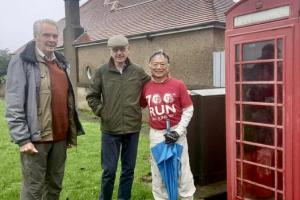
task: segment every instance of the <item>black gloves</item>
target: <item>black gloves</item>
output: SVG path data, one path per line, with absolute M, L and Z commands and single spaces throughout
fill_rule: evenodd
M 172 144 L 176 142 L 180 136 L 176 131 L 172 131 L 169 133 L 164 134 L 165 139 L 165 143 L 168 144 Z

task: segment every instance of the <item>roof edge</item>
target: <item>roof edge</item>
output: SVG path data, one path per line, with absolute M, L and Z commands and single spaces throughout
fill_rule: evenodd
M 169 29 L 161 31 L 149 32 L 147 32 L 139 34 L 130 35 L 126 35 L 127 38 L 131 40 L 146 38 L 150 40 L 154 37 L 166 35 L 171 35 L 171 34 L 188 32 L 200 30 L 205 29 L 213 28 L 224 29 L 225 31 L 225 22 L 213 21 L 211 22 L 203 23 L 199 25 L 190 26 L 178 28 Z M 73 43 L 73 46 L 76 48 L 95 45 L 102 44 L 106 43 L 108 39 L 102 39 L 100 40 L 96 40 L 91 42 L 81 43 Z M 78 38 L 75 40 L 77 41 L 80 39 Z
M 241 0 L 237 2 L 235 2 L 235 4 L 228 9 L 228 10 L 223 14 L 228 15 L 229 11 L 230 12 L 235 8 L 241 4 L 249 0 Z

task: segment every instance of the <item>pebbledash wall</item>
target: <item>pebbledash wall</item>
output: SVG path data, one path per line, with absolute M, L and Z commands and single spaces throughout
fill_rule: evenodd
M 185 32 L 152 37 L 153 38 L 133 39 L 129 37 L 130 47 L 130 58 L 134 63 L 138 64 L 142 67 L 149 73 L 148 66 L 147 66 L 149 57 L 154 52 L 162 48 L 170 57 L 171 61 L 170 67 L 171 73 L 173 77 L 183 80 L 189 89 L 213 88 L 213 52 L 224 50 L 224 28 L 210 28 L 193 31 Z M 78 68 L 78 82 L 77 86 L 78 106 L 81 109 L 89 109 L 85 99 L 88 86 L 90 82 L 87 75 L 88 68 L 91 68 L 91 75 L 97 67 L 108 61 L 110 55 L 105 42 L 101 44 L 89 45 L 78 45 L 76 48 Z

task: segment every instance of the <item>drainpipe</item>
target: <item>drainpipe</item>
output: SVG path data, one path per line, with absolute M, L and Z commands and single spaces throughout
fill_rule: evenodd
M 77 95 L 78 69 L 77 57 L 77 53 L 74 46 L 73 45 L 74 40 L 84 32 L 84 29 L 80 26 L 80 21 L 79 0 L 64 0 L 65 2 L 65 27 L 63 33 L 64 50 L 64 54 L 71 66 L 71 70 L 70 75 L 72 84 L 74 88 L 75 96 L 76 100 L 77 99 Z

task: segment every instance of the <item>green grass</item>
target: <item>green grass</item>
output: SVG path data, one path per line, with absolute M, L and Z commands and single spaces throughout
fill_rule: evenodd
M 63 186 L 63 190 L 61 194 L 61 200 L 93 200 L 98 199 L 101 173 L 100 158 L 100 132 L 99 123 L 94 120 L 82 120 L 86 135 L 78 137 L 78 148 L 68 149 L 68 156 Z M 8 131 L 7 124 L 4 117 L 5 106 L 4 101 L 0 98 L 0 131 L 1 129 L 0 140 L 0 200 L 18 200 L 21 186 L 21 173 L 18 146 L 10 142 L 10 137 Z M 150 171 L 149 154 L 149 142 L 147 134 L 147 127 L 144 125 L 140 137 L 137 162 L 135 172 L 135 178 L 132 191 L 132 200 L 149 200 L 153 199 L 151 192 L 151 187 L 150 183 L 143 182 L 141 177 L 148 175 Z M 113 200 L 116 199 L 118 184 L 118 178 L 116 180 Z M 119 177 L 119 168 L 117 177 Z

